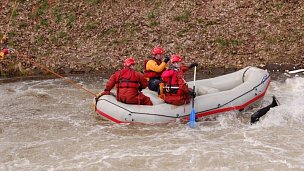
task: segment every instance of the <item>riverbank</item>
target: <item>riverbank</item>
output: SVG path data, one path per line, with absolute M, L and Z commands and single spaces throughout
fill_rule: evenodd
M 304 33 L 302 29 L 304 25 L 304 1 L 261 1 L 253 2 L 249 0 L 238 2 L 211 0 L 207 2 L 179 1 L 172 1 L 168 3 L 156 0 L 148 1 L 135 1 L 131 3 L 123 1 L 114 2 L 110 1 L 91 1 L 64 2 L 55 0 L 18 1 L 18 6 L 12 1 L 1 2 L 2 10 L 0 16 L 2 20 L 0 31 L 0 38 L 6 33 L 9 37 L 8 45 L 25 56 L 12 56 L 0 61 L 0 67 L 1 77 L 44 75 L 48 73 L 33 64 L 30 60 L 33 56 L 35 61 L 60 74 L 84 74 L 109 73 L 120 68 L 122 61 L 128 56 L 134 56 L 139 64 L 137 69 L 141 70 L 143 61 L 149 56 L 153 47 L 159 45 L 163 47 L 167 53 L 175 53 L 183 56 L 185 63 L 198 62 L 200 66 L 198 69 L 208 72 L 214 72 L 233 69 L 240 69 L 247 66 L 255 66 L 272 70 L 279 70 L 283 72 L 294 68 L 303 68 L 304 64 L 303 48 L 304 44 Z

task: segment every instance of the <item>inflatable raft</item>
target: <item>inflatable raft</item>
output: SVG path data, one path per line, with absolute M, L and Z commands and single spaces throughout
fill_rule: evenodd
M 228 74 L 208 79 L 198 80 L 195 82 L 197 95 L 195 99 L 195 103 L 196 118 L 199 118 L 210 115 L 218 114 L 229 111 L 239 111 L 246 110 L 246 108 L 262 99 L 264 96 L 270 83 L 270 74 L 265 70 L 254 67 L 247 67 L 238 71 Z M 153 106 L 139 105 L 131 105 L 122 103 L 117 101 L 114 95 L 105 95 L 99 98 L 96 103 L 96 112 L 102 116 L 116 123 L 143 123 L 147 124 L 166 123 L 182 119 L 188 120 L 192 108 L 191 103 L 186 105 L 176 106 L 168 104 L 158 97 L 157 93 L 146 89 L 142 92 L 151 98 L 154 105 Z M 193 82 L 188 82 L 189 87 L 193 87 Z

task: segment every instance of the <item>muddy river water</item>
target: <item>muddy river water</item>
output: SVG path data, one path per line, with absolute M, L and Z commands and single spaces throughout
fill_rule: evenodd
M 27 170 L 34 171 L 47 170 L 51 171 L 56 170 L 84 170 L 88 171 L 105 170 L 206 170 L 212 171 L 217 170 L 304 170 L 304 74 L 289 76 L 282 74 L 272 81 L 266 94 L 259 106 L 241 114 L 232 112 L 219 115 L 215 120 L 199 122 L 194 130 L 183 124 L 174 123 L 167 125 L 156 126 L 146 125 L 120 125 L 104 120 L 95 113 L 92 107 L 93 98 L 88 94 L 74 87 L 60 79 L 35 79 L 20 81 L 3 81 L 0 85 L 0 170 Z M 69 78 L 81 84 L 88 89 L 96 93 L 102 90 L 104 85 L 100 76 L 73 76 Z M 273 94 L 280 100 L 280 106 L 271 109 L 267 115 L 254 125 L 249 124 L 250 115 L 260 107 L 265 106 L 271 102 Z

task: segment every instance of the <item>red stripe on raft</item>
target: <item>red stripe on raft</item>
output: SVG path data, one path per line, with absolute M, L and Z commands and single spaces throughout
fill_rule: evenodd
M 256 101 L 264 96 L 266 92 L 263 93 L 258 96 L 257 96 L 249 101 L 240 106 L 234 106 L 226 108 L 219 109 L 206 112 L 197 113 L 197 115 L 196 113 L 197 117 L 201 117 L 211 115 L 213 114 L 225 112 L 233 110 L 239 110 L 244 108 L 250 104 Z
M 164 125 L 170 123 L 175 122 L 175 120 L 171 120 L 167 122 L 157 123 L 151 123 L 135 122 L 126 122 L 118 120 L 99 110 L 97 108 L 96 112 L 102 116 L 115 123 L 122 124 L 137 124 L 152 125 Z
M 138 124 L 153 125 L 161 125 L 171 123 L 175 121 L 176 120 L 167 121 L 169 122 L 157 123 L 151 123 L 135 122 L 126 122 L 118 120 L 103 112 L 97 109 L 96 112 L 102 116 L 115 123 L 122 124 Z
M 119 124 L 123 123 L 125 123 L 121 121 L 116 119 L 105 113 L 97 109 L 96 112 L 106 118 L 114 122 Z

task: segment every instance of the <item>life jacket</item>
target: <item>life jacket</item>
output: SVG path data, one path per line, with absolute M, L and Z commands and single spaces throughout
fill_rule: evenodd
M 150 59 L 145 59 L 144 62 L 144 68 L 143 66 L 144 70 L 144 76 L 149 79 L 152 78 L 160 78 L 162 73 L 162 72 L 159 73 L 154 71 L 148 70 L 147 71 L 146 66 L 148 62 L 148 61 L 153 60 L 158 64 L 156 65 L 160 65 L 162 62 L 158 60 Z
M 1 51 L 0 52 L 0 60 L 4 59 L 5 57 L 5 53 Z
M 178 71 L 173 69 L 169 69 L 165 71 L 164 72 L 162 75 L 162 79 L 164 83 L 163 91 L 164 95 L 175 95 L 179 96 L 183 94 L 183 92 L 180 88 L 185 82 L 183 76 L 181 71 Z M 183 77 L 179 78 L 177 77 L 180 75 Z
M 0 52 L 0 60 L 4 59 L 6 54 L 10 53 L 9 52 L 7 48 L 3 48 Z
M 133 69 L 127 68 L 123 68 L 125 69 L 120 70 L 119 76 L 118 76 L 116 81 L 117 83 L 117 88 L 134 88 L 138 89 L 139 87 L 139 82 L 136 76 L 135 75 L 135 71 Z

